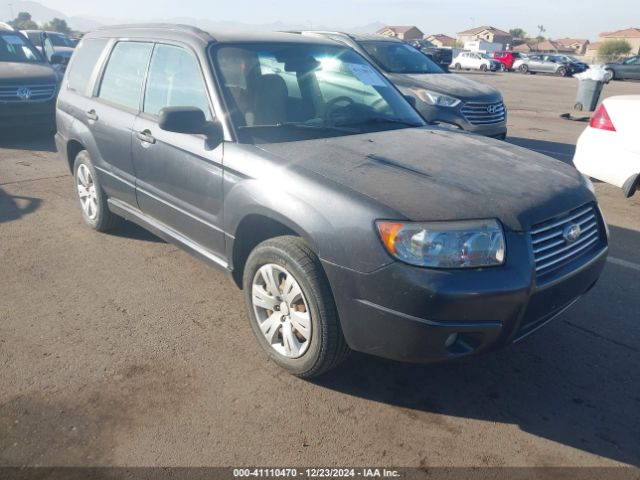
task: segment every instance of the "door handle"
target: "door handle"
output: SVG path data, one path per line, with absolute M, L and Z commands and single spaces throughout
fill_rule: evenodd
M 92 110 L 85 112 L 87 118 L 92 121 L 97 121 L 99 117 L 98 116 L 95 111 L 95 110 L 92 109 Z
M 151 131 L 147 129 L 135 133 L 136 137 L 137 138 L 141 141 L 146 143 L 153 144 L 157 141 L 156 140 L 151 133 Z

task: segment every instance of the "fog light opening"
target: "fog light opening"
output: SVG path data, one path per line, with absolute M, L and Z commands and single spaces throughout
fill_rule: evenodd
M 450 347 L 457 341 L 458 337 L 458 333 L 457 332 L 450 335 L 445 339 L 445 343 L 444 344 L 447 349 Z

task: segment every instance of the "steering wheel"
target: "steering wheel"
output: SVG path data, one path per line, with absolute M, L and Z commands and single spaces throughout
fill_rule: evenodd
M 339 96 L 332 99 L 326 104 L 325 109 L 325 117 L 327 120 L 331 120 L 335 112 L 338 108 L 345 108 L 351 106 L 356 102 L 353 99 L 347 96 Z M 337 106 L 341 103 L 347 103 L 342 107 Z

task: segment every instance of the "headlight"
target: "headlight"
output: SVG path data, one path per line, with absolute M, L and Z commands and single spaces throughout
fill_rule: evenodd
M 389 221 L 377 221 L 376 226 L 384 246 L 389 253 L 400 260 L 413 265 L 436 268 L 470 268 L 502 265 L 505 261 L 506 251 L 504 236 L 501 224 L 496 220 L 490 220 L 418 223 L 408 223 Z
M 442 106 L 447 107 L 454 107 L 458 105 L 461 101 L 457 98 L 445 95 L 427 90 L 423 89 L 416 89 L 412 92 L 422 101 L 430 105 Z

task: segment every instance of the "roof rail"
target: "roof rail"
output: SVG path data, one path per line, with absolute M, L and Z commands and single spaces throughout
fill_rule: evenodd
M 104 30 L 133 29 L 163 29 L 183 32 L 185 33 L 189 33 L 210 39 L 212 38 L 211 34 L 195 26 L 184 24 L 160 23 L 142 23 L 140 24 L 124 24 L 103 26 L 97 29 L 101 31 Z

